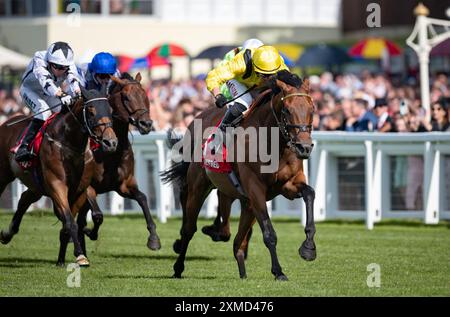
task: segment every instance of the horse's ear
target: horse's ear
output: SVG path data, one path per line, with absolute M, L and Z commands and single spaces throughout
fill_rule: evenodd
M 289 88 L 289 86 L 285 83 L 282 81 L 278 79 L 276 79 L 276 85 L 283 91 L 287 91 Z
M 308 78 L 305 78 L 303 81 L 301 88 L 304 90 L 305 90 L 305 92 L 309 94 L 310 90 L 310 83 Z
M 135 79 L 139 84 L 142 80 L 142 77 L 140 72 L 136 75 Z
M 122 80 L 114 76 L 111 76 L 111 80 L 116 83 L 122 86 L 124 86 L 126 83 Z

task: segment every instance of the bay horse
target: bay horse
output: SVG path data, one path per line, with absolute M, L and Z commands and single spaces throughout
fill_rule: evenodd
M 314 189 L 308 185 L 303 170 L 303 160 L 308 159 L 313 147 L 311 135 L 314 104 L 309 92 L 309 80 L 302 80 L 297 76 L 283 70 L 270 79 L 273 92 L 269 100 L 262 103 L 242 121 L 241 128 L 254 127 L 278 128 L 280 132 L 279 140 L 272 140 L 268 135 L 266 141 L 270 148 L 275 141 L 279 141 L 279 163 L 276 173 L 261 173 L 262 161 L 248 162 L 249 144 L 246 139 L 246 161 L 232 163 L 232 168 L 241 181 L 246 197 L 221 194 L 229 202 L 238 198 L 241 203 L 241 212 L 238 231 L 234 240 L 233 249 L 241 278 L 246 278 L 245 259 L 249 233 L 253 224 L 257 220 L 263 234 L 263 240 L 270 253 L 271 259 L 271 271 L 277 280 L 288 280 L 279 263 L 276 251 L 277 237 L 267 211 L 266 202 L 280 194 L 289 199 L 303 198 L 306 204 L 307 221 L 305 229 L 306 239 L 299 248 L 299 255 L 306 260 L 314 260 L 316 256 L 316 248 L 314 240 L 315 228 L 313 213 L 313 206 L 315 195 Z M 180 197 L 183 213 L 182 227 L 180 231 L 181 238 L 174 243 L 174 249 L 179 255 L 174 265 L 174 278 L 181 278 L 186 254 L 189 243 L 197 229 L 197 218 L 204 201 L 214 186 L 206 173 L 202 163 L 191 159 L 191 163 L 183 161 L 174 165 L 162 174 L 163 180 L 177 183 L 180 187 Z M 224 110 L 211 107 L 197 117 L 203 121 L 202 130 L 215 126 L 224 114 Z M 191 140 L 192 148 L 194 152 L 199 150 L 205 140 Z M 187 129 L 193 135 L 193 124 Z
M 161 248 L 160 240 L 156 232 L 156 227 L 149 209 L 146 195 L 139 190 L 134 173 L 134 167 L 135 161 L 132 147 L 128 138 L 129 124 L 135 126 L 142 135 L 152 132 L 153 123 L 149 115 L 149 99 L 140 82 L 142 78 L 139 73 L 134 79 L 126 72 L 120 78 L 112 77 L 113 83 L 110 89 L 109 101 L 113 111 L 113 128 L 118 138 L 118 147 L 114 153 L 97 153 L 94 174 L 91 184 L 87 192 L 87 201 L 81 209 L 77 218 L 79 229 L 79 238 L 83 249 L 86 255 L 84 233 L 92 240 L 97 240 L 99 228 L 103 221 L 103 216 L 96 200 L 97 194 L 115 191 L 123 197 L 137 201 L 143 212 L 145 217 L 149 234 L 147 245 L 150 250 L 157 250 Z M 89 209 L 92 209 L 93 229 L 87 228 L 86 216 Z
M 14 235 L 18 233 L 22 217 L 30 205 L 45 195 L 52 199 L 55 214 L 62 223 L 62 228 L 60 232 L 60 247 L 57 265 L 64 266 L 67 243 L 71 238 L 74 243 L 74 253 L 77 263 L 81 266 L 88 266 L 89 262 L 83 252 L 78 239 L 78 228 L 75 217 L 80 207 L 86 200 L 86 190 L 91 182 L 94 169 L 93 158 L 88 143 L 89 138 L 95 140 L 105 152 L 114 152 L 117 147 L 117 138 L 112 128 L 112 112 L 106 96 L 106 85 L 101 92 L 81 89 L 82 94 L 81 98 L 75 100 L 73 106 L 63 106 L 61 110 L 47 127 L 43 137 L 37 166 L 40 176 L 37 182 L 32 172 L 23 170 L 16 162 L 10 150 L 16 143 L 21 133 L 27 125 L 27 120 L 9 127 L 7 124 L 18 118 L 10 119 L 0 126 L 0 133 L 2 137 L 0 141 L 0 194 L 4 191 L 5 187 L 18 177 L 28 188 L 21 196 L 17 208 L 8 229 L 0 232 L 0 242 L 6 244 L 10 242 Z

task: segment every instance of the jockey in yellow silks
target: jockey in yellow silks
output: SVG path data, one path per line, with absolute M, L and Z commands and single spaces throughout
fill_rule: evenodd
M 289 70 L 285 64 L 277 49 L 272 46 L 263 45 L 257 48 L 244 49 L 235 56 L 231 60 L 223 62 L 207 74 L 206 83 L 208 90 L 214 95 L 216 107 L 223 108 L 228 102 L 227 98 L 221 92 L 221 85 L 226 84 L 234 100 L 228 107 L 227 111 L 219 127 L 223 131 L 246 110 L 252 103 L 254 99 L 250 92 L 251 87 L 256 88 L 266 81 L 265 79 L 282 70 Z

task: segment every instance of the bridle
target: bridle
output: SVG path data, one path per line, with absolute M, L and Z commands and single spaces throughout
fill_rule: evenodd
M 297 129 L 300 131 L 297 133 L 306 132 L 311 133 L 312 129 L 312 125 L 305 125 L 307 124 L 298 125 L 289 123 L 287 117 L 287 111 L 284 106 L 284 100 L 294 97 L 306 97 L 313 101 L 313 97 L 308 94 L 304 93 L 294 93 L 283 96 L 280 101 L 283 102 L 283 106 L 281 112 L 281 117 L 279 120 L 273 106 L 274 94 L 272 96 L 270 104 L 272 112 L 274 116 L 283 138 L 286 142 L 288 147 L 295 153 L 301 155 L 301 154 L 296 146 L 296 143 L 293 137 L 289 132 L 289 129 Z
M 129 123 L 138 128 L 139 120 L 142 116 L 149 112 L 150 111 L 146 108 L 140 108 L 136 110 L 132 111 L 128 106 L 127 104 L 128 102 L 124 99 L 124 95 L 119 90 L 118 93 L 120 93 L 121 97 L 121 102 L 127 112 L 129 117 L 128 120 Z M 140 87 L 140 83 L 136 82 L 130 82 L 123 85 L 122 84 L 122 88 L 123 88 L 129 85 L 139 85 Z M 136 114 L 136 118 L 134 117 Z
M 89 120 L 86 109 L 90 103 L 97 101 L 106 101 L 108 104 L 108 100 L 106 97 L 102 97 L 98 98 L 94 98 L 84 102 L 83 107 L 83 116 L 84 126 L 86 129 L 88 133 L 90 138 L 92 138 L 95 142 L 100 143 L 104 137 L 98 137 L 92 130 L 98 127 L 104 127 L 102 131 L 101 136 L 103 136 L 103 135 L 107 128 L 109 128 L 113 126 L 112 121 L 105 123 L 98 123 L 100 118 L 105 117 L 98 112 L 97 111 L 94 120 L 95 118 L 95 122 L 93 125 L 91 120 Z
M 82 117 L 84 122 L 80 122 L 76 116 L 73 112 L 70 106 L 67 106 L 67 109 L 82 128 L 82 129 L 86 131 L 91 139 L 100 144 L 103 138 L 103 135 L 107 128 L 112 127 L 112 121 L 105 123 L 98 123 L 100 119 L 105 116 L 97 111 L 94 117 L 95 123 L 92 123 L 92 121 L 89 117 L 86 111 L 90 103 L 97 101 L 104 101 L 108 102 L 108 99 L 105 97 L 98 98 L 94 98 L 83 102 L 83 113 Z M 101 137 L 97 136 L 92 130 L 98 127 L 104 127 L 101 134 Z

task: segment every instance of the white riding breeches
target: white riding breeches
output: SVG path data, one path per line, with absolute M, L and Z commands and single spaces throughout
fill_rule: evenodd
M 58 112 L 61 110 L 61 106 L 52 109 L 44 112 L 43 111 L 58 105 L 61 105 L 61 101 L 58 97 L 52 96 L 48 96 L 43 94 L 39 94 L 26 87 L 22 86 L 20 89 L 20 94 L 25 104 L 32 112 L 34 114 L 41 112 L 41 113 L 35 116 L 35 118 L 40 119 L 44 121 L 50 117 L 53 112 Z
M 235 98 L 239 96 L 241 97 L 237 98 L 234 102 L 237 102 L 243 105 L 248 109 L 251 104 L 252 104 L 253 100 L 253 98 L 250 92 L 248 92 L 241 96 L 243 93 L 248 90 L 248 87 L 238 81 L 234 79 L 230 80 L 226 83 L 229 90 L 233 98 Z

